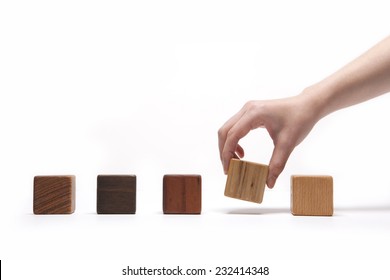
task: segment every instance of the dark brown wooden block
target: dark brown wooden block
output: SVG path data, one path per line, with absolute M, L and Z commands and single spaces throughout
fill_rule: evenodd
M 163 178 L 163 210 L 164 214 L 201 214 L 201 175 L 165 175 Z
M 136 210 L 136 175 L 98 175 L 97 180 L 97 214 L 135 214 Z
M 34 187 L 33 210 L 34 214 L 72 214 L 75 210 L 75 176 L 68 175 L 70 176 L 34 176 Z

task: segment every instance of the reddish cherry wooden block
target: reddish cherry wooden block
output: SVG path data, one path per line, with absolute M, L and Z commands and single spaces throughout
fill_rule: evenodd
M 164 214 L 201 214 L 201 175 L 165 175 L 163 178 L 163 210 Z

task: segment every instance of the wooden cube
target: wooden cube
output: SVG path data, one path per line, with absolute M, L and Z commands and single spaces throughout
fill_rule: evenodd
M 98 175 L 97 180 L 97 214 L 135 214 L 136 210 L 136 175 Z
M 68 176 L 34 176 L 34 187 L 33 210 L 34 214 L 72 214 L 75 210 L 75 176 L 70 175 Z
M 330 176 L 291 176 L 291 212 L 293 215 L 310 216 L 333 216 L 333 178 Z
M 201 214 L 201 175 L 165 175 L 163 178 L 163 214 Z
M 224 194 L 229 197 L 243 200 L 258 203 L 262 203 L 267 178 L 268 174 L 268 166 L 266 165 L 235 159 L 231 159 L 229 166 L 227 180 Z

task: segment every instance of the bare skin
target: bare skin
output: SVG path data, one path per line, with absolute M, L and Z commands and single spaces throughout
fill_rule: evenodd
M 283 170 L 291 153 L 297 145 L 301 143 L 320 119 L 333 112 L 346 107 L 360 103 L 390 91 L 390 36 L 389 36 L 335 73 L 321 81 L 307 88 L 299 95 L 282 99 L 257 101 L 250 101 L 245 104 L 242 109 L 227 121 L 218 131 L 220 158 L 226 175 L 230 160 L 234 157 L 244 157 L 244 150 L 239 144 L 240 139 L 246 136 L 250 131 L 261 127 L 267 130 L 274 144 L 274 149 L 269 164 L 269 174 L 267 180 L 268 187 L 273 188 L 277 179 Z

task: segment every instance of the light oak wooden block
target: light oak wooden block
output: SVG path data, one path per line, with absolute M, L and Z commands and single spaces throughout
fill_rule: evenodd
M 75 176 L 69 175 L 71 176 L 34 176 L 34 189 L 33 208 L 34 214 L 72 214 L 75 210 Z
M 262 203 L 265 187 L 266 181 L 268 174 L 268 166 L 266 165 L 235 159 L 231 159 L 229 166 L 228 175 L 224 194 L 229 197 L 243 200 L 258 203 Z
M 333 178 L 330 176 L 291 176 L 291 212 L 293 215 L 308 216 L 332 216 L 334 211 L 333 206 Z

